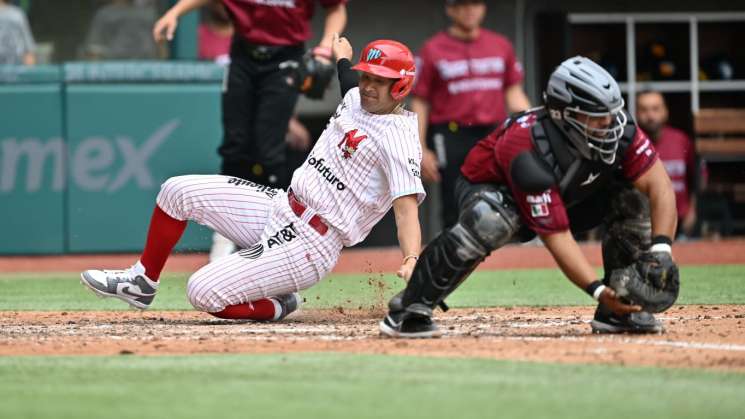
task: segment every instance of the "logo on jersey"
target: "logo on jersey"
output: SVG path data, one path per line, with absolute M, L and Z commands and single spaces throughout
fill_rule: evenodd
M 263 253 L 264 247 L 260 242 L 248 248 L 238 251 L 239 256 L 248 259 L 258 259 Z
M 420 167 L 416 160 L 409 158 L 408 161 L 409 166 L 410 164 L 410 169 L 413 176 L 419 178 L 421 178 L 421 174 L 419 168 Z
M 294 227 L 294 223 L 290 223 L 273 235 L 268 237 L 270 238 L 267 241 L 267 247 L 271 249 L 273 247 L 281 245 L 290 242 L 297 237 L 297 233 Z
M 646 137 L 644 141 L 635 151 L 635 155 L 639 155 L 643 153 L 648 157 L 652 155 L 652 150 L 650 147 L 650 140 Z
M 342 139 L 337 146 L 342 150 L 342 156 L 344 159 L 348 159 L 352 157 L 353 153 L 358 149 L 360 142 L 368 137 L 365 135 L 356 136 L 358 130 L 354 129 L 346 133 Z
M 382 51 L 378 49 L 373 48 L 368 51 L 366 58 L 366 61 L 370 61 L 381 57 L 382 55 Z
M 522 116 L 515 121 L 517 123 L 523 128 L 528 128 L 534 125 L 536 121 L 536 117 L 535 114 L 527 114 Z
M 339 191 L 346 189 L 346 185 L 337 178 L 333 173 L 330 167 L 325 164 L 325 159 L 321 158 L 317 159 L 312 156 L 307 160 L 307 164 L 315 169 L 320 173 L 322 177 Z
M 277 190 L 265 185 L 260 184 L 247 180 L 233 177 L 228 180 L 228 184 L 231 184 L 235 186 L 247 186 L 265 194 L 270 198 L 274 198 L 277 194 Z
M 592 171 L 588 176 L 586 180 L 581 183 L 581 186 L 585 186 L 590 184 L 594 182 L 600 175 L 600 172 L 596 173 L 592 173 Z
M 551 196 L 548 190 L 539 195 L 527 195 L 526 198 L 527 203 L 530 204 L 531 216 L 535 218 L 540 217 L 545 217 L 549 215 L 549 209 L 548 204 L 551 203 Z

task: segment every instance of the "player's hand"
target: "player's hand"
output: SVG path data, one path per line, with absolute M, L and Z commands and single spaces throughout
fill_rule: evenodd
M 338 33 L 335 33 L 333 37 L 332 44 L 332 52 L 337 62 L 338 61 L 345 58 L 351 61 L 353 56 L 353 49 L 351 45 L 346 37 L 340 37 Z
M 619 315 L 622 315 L 641 311 L 642 309 L 639 305 L 632 305 L 626 304 L 620 300 L 612 288 L 608 287 L 605 287 L 599 298 L 599 302 L 609 308 L 610 310 Z
M 416 264 L 417 259 L 411 257 L 406 259 L 406 260 L 401 266 L 397 272 L 397 276 L 403 279 L 408 282 L 411 276 L 413 271 Z
M 171 41 L 173 37 L 178 24 L 178 18 L 175 14 L 171 13 L 165 13 L 155 24 L 153 30 L 153 37 L 156 42 L 159 42 L 165 40 Z
M 286 144 L 290 149 L 298 151 L 306 151 L 310 149 L 311 143 L 311 135 L 305 126 L 294 117 L 290 119 L 288 131 L 285 138 Z
M 432 150 L 428 149 L 424 149 L 423 152 L 421 165 L 422 179 L 423 180 L 428 183 L 438 183 L 441 179 L 438 166 L 438 159 L 436 155 Z

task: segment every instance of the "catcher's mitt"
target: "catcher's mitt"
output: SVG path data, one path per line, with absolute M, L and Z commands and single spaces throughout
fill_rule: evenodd
M 679 273 L 677 265 L 673 262 L 669 253 L 663 252 L 647 252 L 635 263 L 621 269 L 617 269 L 612 272 L 608 284 L 614 289 L 618 296 L 626 299 L 633 303 L 641 306 L 643 310 L 652 313 L 659 313 L 668 309 L 677 299 L 679 292 Z
M 293 61 L 288 61 L 280 64 L 280 68 L 287 68 L 291 70 L 288 79 L 288 83 L 294 86 L 308 98 L 319 100 L 323 98 L 324 94 L 330 83 L 335 73 L 335 67 L 333 63 L 322 61 L 315 57 L 311 51 L 308 51 L 302 58 L 301 62 Z

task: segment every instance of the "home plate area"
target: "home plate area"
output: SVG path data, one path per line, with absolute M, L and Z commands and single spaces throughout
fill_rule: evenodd
M 445 336 L 439 339 L 403 340 L 380 337 L 377 324 L 384 314 L 383 310 L 349 310 L 341 308 L 324 310 L 302 310 L 279 323 L 238 322 L 215 319 L 203 313 L 187 311 L 138 312 L 134 311 L 98 312 L 39 312 L 17 311 L 0 312 L 0 320 L 4 326 L 0 334 L 0 355 L 62 355 L 85 354 L 154 355 L 213 353 L 337 352 L 455 357 L 471 357 L 533 361 L 676 367 L 690 367 L 745 371 L 745 306 L 733 305 L 706 306 L 691 305 L 675 307 L 659 316 L 666 326 L 666 333 L 651 335 L 593 335 L 589 329 L 594 307 L 511 307 L 468 309 L 452 309 L 446 313 L 436 312 L 436 319 Z

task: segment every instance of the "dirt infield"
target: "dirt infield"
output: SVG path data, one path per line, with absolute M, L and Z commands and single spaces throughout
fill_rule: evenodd
M 571 363 L 593 363 L 674 367 L 690 367 L 745 372 L 745 306 L 678 306 L 662 316 L 668 331 L 661 335 L 591 335 L 588 323 L 592 315 L 592 307 L 558 308 L 523 308 L 455 309 L 438 317 L 446 335 L 440 339 L 420 340 L 394 340 L 380 337 L 376 326 L 384 311 L 311 310 L 297 313 L 279 324 L 223 321 L 195 312 L 0 312 L 0 321 L 3 325 L 0 355 L 159 354 L 333 352 L 467 357 Z
M 438 312 L 438 321 L 446 334 L 442 339 L 422 340 L 392 340 L 379 337 L 377 323 L 384 314 L 381 303 L 379 308 L 366 311 L 334 310 L 308 310 L 297 313 L 281 323 L 242 323 L 220 320 L 195 312 L 0 312 L 0 355 L 58 355 L 242 353 L 281 353 L 309 351 L 471 357 L 552 362 L 704 368 L 745 372 L 745 306 L 677 306 L 661 316 L 668 331 L 661 335 L 591 335 L 589 325 L 593 307 L 455 309 L 443 314 Z M 0 272 L 76 271 L 97 267 L 113 268 L 127 266 L 137 257 L 133 255 L 80 256 L 68 257 L 20 257 L 0 258 Z M 675 257 L 681 265 L 745 264 L 745 240 L 685 243 L 675 245 Z M 399 266 L 400 254 L 397 249 L 345 250 L 335 273 L 392 272 Z M 538 246 L 508 246 L 487 259 L 480 269 L 554 267 L 546 249 Z M 206 263 L 206 255 L 176 255 L 165 269 L 172 271 L 191 271 Z M 596 244 L 586 244 L 581 247 L 595 265 L 600 265 L 600 247 Z

